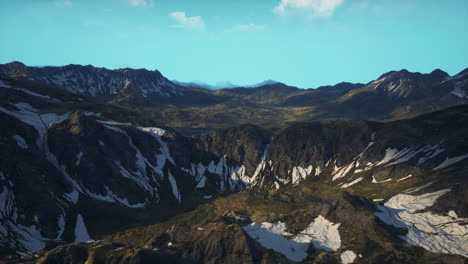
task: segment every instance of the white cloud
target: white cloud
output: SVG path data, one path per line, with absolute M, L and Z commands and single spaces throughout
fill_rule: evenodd
M 185 12 L 173 12 L 168 15 L 179 24 L 173 25 L 172 26 L 172 27 L 183 28 L 191 30 L 202 30 L 205 28 L 205 24 L 203 18 L 200 16 L 194 16 L 190 17 L 186 16 Z
M 282 0 L 278 5 L 274 7 L 274 12 L 278 14 L 285 14 L 288 10 L 295 9 L 300 9 L 312 12 L 312 15 L 316 17 L 322 17 L 331 16 L 336 8 L 344 2 L 344 0 Z
M 134 7 L 147 7 L 152 6 L 152 2 L 147 0 L 128 0 L 129 4 L 133 6 Z
M 55 2 L 55 5 L 61 7 L 69 7 L 73 5 L 72 1 L 68 0 L 64 0 L 66 1 L 59 1 Z
M 262 31 L 266 29 L 267 27 L 267 25 L 260 25 L 252 23 L 248 23 L 250 24 L 239 24 L 234 26 L 233 29 L 235 31 L 253 32 L 258 31 Z

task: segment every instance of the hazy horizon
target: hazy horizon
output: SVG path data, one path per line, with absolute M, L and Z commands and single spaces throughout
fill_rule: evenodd
M 348 83 L 359 83 L 366 84 L 375 80 L 383 74 L 393 71 L 397 71 L 408 70 L 406 69 L 395 69 L 389 70 L 380 74 L 369 80 L 361 82 L 350 82 L 346 80 L 342 80 L 334 83 L 326 84 L 314 87 L 300 87 L 294 86 L 280 80 L 265 80 L 254 83 L 249 83 L 243 84 L 239 83 L 235 83 L 228 81 L 219 81 L 215 83 L 209 83 L 202 81 L 197 80 L 189 81 L 180 81 L 175 79 L 171 79 L 158 69 L 150 69 L 138 67 L 130 69 L 144 69 L 150 71 L 158 70 L 165 77 L 171 81 L 184 86 L 188 86 L 193 85 L 208 89 L 216 90 L 226 88 L 249 88 L 276 83 L 281 83 L 286 85 L 295 87 L 301 89 L 314 89 L 319 88 L 325 86 L 331 86 L 336 85 L 343 82 Z M 68 65 L 72 65 L 91 66 L 97 68 L 104 68 L 110 70 L 118 70 L 124 68 L 110 68 L 102 66 L 98 66 L 89 64 L 86 65 L 82 64 L 51 65 L 29 65 L 25 64 L 26 66 L 31 67 L 43 68 L 44 67 L 63 67 Z M 453 74 L 451 74 L 443 69 L 437 68 L 427 72 L 416 72 L 423 74 L 428 74 L 436 70 L 441 70 L 448 73 L 450 76 L 454 76 L 458 74 L 464 70 L 468 68 L 465 68 Z M 1 63 L 0 64 L 4 64 L 16 62 L 24 63 L 20 61 L 9 61 L 11 62 Z

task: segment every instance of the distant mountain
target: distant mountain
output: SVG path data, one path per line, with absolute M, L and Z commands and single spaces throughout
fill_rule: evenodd
M 212 93 L 218 96 L 228 98 L 232 100 L 238 101 L 242 101 L 246 103 L 251 103 L 260 105 L 265 104 L 280 104 L 284 98 L 292 94 L 294 94 L 303 90 L 298 88 L 294 87 L 281 83 L 275 83 L 271 84 L 266 84 L 261 86 L 255 87 L 239 87 L 216 90 Z
M 18 62 L 13 62 L 6 64 L 0 65 L 0 77 L 20 81 L 28 81 L 62 88 L 76 94 L 87 95 L 97 97 L 111 98 L 120 97 L 131 97 L 132 101 L 139 102 L 148 98 L 155 97 L 163 97 L 180 96 L 184 94 L 184 89 L 168 80 L 158 71 L 149 71 L 145 69 L 131 69 L 127 68 L 115 70 L 110 70 L 103 68 L 97 68 L 92 66 L 70 65 L 59 67 L 30 67 Z
M 318 111 L 327 112 L 328 116 L 339 117 L 344 116 L 349 118 L 396 119 L 445 108 L 446 107 L 465 103 L 468 98 L 465 94 L 468 89 L 468 76 L 464 71 L 452 77 L 440 70 L 436 70 L 428 74 L 412 73 L 404 70 L 387 73 L 365 86 L 350 91 L 336 99 L 320 106 Z
M 253 88 L 266 85 L 270 85 L 278 83 L 277 81 L 271 80 L 266 80 L 257 84 L 251 85 L 238 85 L 228 82 L 223 82 L 212 85 L 201 82 L 182 82 L 174 81 L 173 79 L 172 83 L 173 82 L 180 85 L 185 87 L 200 88 L 208 89 L 213 90 L 221 89 L 234 88 L 240 87 L 249 88 Z
M 348 92 L 365 86 L 365 84 L 358 84 L 343 82 L 332 86 L 322 86 L 315 89 L 309 89 L 290 95 L 282 100 L 281 105 L 286 106 L 315 106 L 323 104 L 336 99 L 342 96 Z
M 447 73 L 437 69 L 429 74 L 413 73 L 404 70 L 400 71 L 392 71 L 381 76 L 376 80 L 361 88 L 348 93 L 343 98 L 339 98 L 343 101 L 349 100 L 353 97 L 364 96 L 361 94 L 384 95 L 390 97 L 410 98 L 415 99 L 424 97 L 428 95 L 432 96 L 437 95 L 445 95 L 444 87 L 439 87 L 451 79 Z M 458 75 L 454 78 L 464 77 L 462 75 Z

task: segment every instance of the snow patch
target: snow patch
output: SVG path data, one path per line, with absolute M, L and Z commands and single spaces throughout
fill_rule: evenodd
M 198 182 L 198 184 L 196 186 L 197 189 L 200 189 L 205 187 L 206 181 L 207 179 L 205 175 L 203 175 Z
M 301 261 L 307 257 L 307 250 L 311 242 L 316 247 L 328 251 L 336 251 L 341 245 L 341 240 L 338 230 L 339 224 L 334 224 L 321 216 L 318 216 L 307 228 L 295 236 L 286 231 L 286 224 L 281 222 L 273 223 L 266 222 L 259 224 L 255 222 L 249 225 L 243 227 L 247 234 L 265 247 L 272 249 L 283 254 L 292 261 Z
M 171 156 L 170 153 L 169 148 L 167 144 L 162 138 L 166 131 L 160 128 L 150 127 L 135 127 L 138 129 L 147 133 L 148 133 L 153 136 L 157 140 L 161 147 L 160 149 L 161 153 L 160 155 L 157 155 L 158 165 L 161 169 L 164 165 L 164 164 L 168 159 L 171 163 L 175 164 L 175 162 Z
M 424 149 L 422 149 L 416 150 L 416 147 L 408 147 L 410 148 L 405 148 L 399 151 L 395 148 L 387 148 L 386 151 L 385 155 L 381 161 L 376 164 L 377 166 L 381 165 L 386 164 L 385 166 L 389 166 L 397 164 L 408 161 L 409 160 L 415 156 L 421 151 Z M 394 161 L 390 163 L 389 164 L 390 161 Z
M 365 167 L 361 169 L 357 168 L 361 165 L 359 161 L 367 150 L 376 143 L 372 141 L 371 141 L 361 153 L 354 158 L 353 158 L 352 162 L 347 165 L 348 166 L 338 167 L 335 164 L 334 170 L 332 174 L 332 181 L 334 181 L 343 177 L 347 175 L 351 172 L 352 169 L 354 169 L 354 173 L 358 173 L 363 172 L 370 169 Z M 371 140 L 374 140 L 375 135 L 375 131 L 371 136 Z M 329 166 L 328 165 L 330 161 L 328 161 L 326 166 Z M 374 165 L 371 163 L 367 165 Z
M 452 210 L 448 212 L 448 216 L 452 217 L 453 218 L 458 218 L 458 217 L 455 211 Z
M 393 180 L 391 178 L 381 181 L 377 181 L 374 176 L 373 174 L 372 177 L 372 183 L 383 183 L 388 182 Z
M 20 102 L 20 103 L 13 104 L 19 111 L 11 111 L 4 108 L 0 106 L 0 111 L 15 117 L 21 121 L 31 126 L 36 129 L 39 135 L 36 142 L 39 148 L 43 150 L 45 149 L 45 144 L 44 146 L 46 132 L 50 125 L 57 122 L 63 121 L 69 117 L 69 113 L 64 114 L 60 115 L 53 113 L 49 113 L 41 115 L 40 116 L 39 111 L 27 103 Z
M 266 222 L 261 224 L 253 223 L 243 228 L 249 236 L 258 241 L 263 247 L 268 248 L 283 254 L 288 258 L 294 261 L 301 261 L 307 257 L 307 249 L 310 242 L 300 243 L 291 239 L 291 240 L 283 236 L 290 236 L 291 234 L 286 231 L 286 225 L 281 222 L 274 224 Z
M 165 134 L 165 130 L 160 128 L 152 127 L 136 127 L 140 130 L 148 133 L 154 135 L 161 137 L 162 136 Z
M 45 243 L 48 239 L 42 236 L 40 232 L 37 230 L 35 225 L 28 226 L 24 226 L 15 222 L 18 216 L 17 213 L 17 209 L 14 207 L 15 203 L 15 197 L 14 195 L 7 186 L 2 186 L 0 194 L 0 219 L 3 221 L 0 221 L 0 242 L 3 244 L 16 243 L 24 249 L 19 249 L 19 253 L 34 252 L 42 250 L 45 246 Z M 12 187 L 11 181 L 9 184 Z
M 151 181 L 142 173 L 146 172 L 146 163 L 141 160 L 143 159 L 137 159 L 137 166 L 138 170 L 134 173 L 133 174 L 131 173 L 120 164 L 120 162 L 115 162 L 116 166 L 120 169 L 120 172 L 122 176 L 131 180 L 144 189 L 151 193 L 151 195 L 154 195 L 157 190 L 157 188 L 151 184 Z M 141 157 L 138 154 L 137 157 Z
M 340 257 L 341 259 L 341 263 L 344 264 L 349 264 L 353 263 L 356 257 L 356 254 L 352 251 L 348 250 L 344 252 L 343 252 Z
M 74 242 L 86 242 L 90 240 L 92 240 L 89 235 L 86 227 L 82 217 L 80 214 L 78 214 L 75 229 L 75 238 Z
M 467 97 L 468 94 L 463 90 L 462 91 L 461 87 L 457 87 L 450 93 L 462 99 L 466 97 Z
M 82 187 L 81 186 L 81 191 L 86 195 L 94 199 L 112 203 L 116 203 L 131 208 L 145 208 L 148 203 L 148 199 L 144 199 L 146 200 L 142 203 L 130 204 L 127 198 L 126 197 L 122 198 L 112 192 L 108 186 L 105 186 L 106 191 L 106 195 L 97 194 L 90 191 Z
M 18 135 L 15 135 L 13 136 L 17 143 L 17 144 L 20 148 L 27 149 L 28 147 L 28 146 L 26 142 L 23 137 L 22 137 Z
M 311 240 L 315 247 L 320 248 L 327 251 L 336 251 L 341 245 L 341 239 L 338 231 L 339 223 L 335 224 L 329 221 L 320 215 L 312 223 L 295 238 L 296 241 L 306 242 Z
M 175 198 L 177 200 L 181 203 L 181 193 L 179 192 L 175 178 L 173 176 L 169 170 L 168 174 L 168 178 L 171 185 L 172 191 Z
M 464 74 L 456 78 L 457 81 L 454 82 L 454 90 L 449 93 L 452 94 L 462 99 L 462 104 L 464 98 L 468 98 L 468 94 L 467 93 L 463 88 L 468 82 L 468 80 L 467 79 L 463 80 L 458 80 L 458 79 L 467 74 Z
M 358 178 L 351 182 L 346 184 L 344 184 L 339 188 L 346 188 L 358 183 L 364 179 L 365 178 L 362 177 Z
M 297 185 L 299 182 L 303 180 L 312 173 L 313 169 L 312 165 L 311 165 L 306 168 L 301 168 L 303 167 L 297 166 L 293 167 L 292 173 L 291 175 L 292 179 L 292 183 L 293 185 Z
M 418 166 L 426 161 L 431 159 L 435 157 L 444 151 L 444 149 L 443 148 L 439 148 L 439 144 L 431 147 L 427 147 L 426 154 L 425 156 L 420 158 L 418 161 Z
M 465 154 L 465 155 L 449 158 L 448 158 L 444 161 L 438 166 L 433 169 L 435 170 L 442 169 L 450 166 L 464 159 L 468 158 L 468 154 Z
M 451 190 L 449 188 L 435 192 L 416 196 L 405 194 L 400 194 L 391 198 L 382 206 L 378 205 L 380 212 L 376 213 L 376 216 L 386 223 L 398 227 L 408 229 L 408 233 L 401 237 L 410 245 L 420 246 L 431 252 L 457 254 L 468 257 L 468 239 L 466 235 L 468 232 L 468 228 L 465 224 L 468 220 L 463 218 L 458 218 L 454 215 L 444 216 L 435 214 L 431 212 L 418 212 L 433 205 L 437 199 Z
M 335 165 L 334 171 L 332 179 L 332 181 L 334 181 L 345 176 L 355 167 L 356 163 L 356 161 L 355 161 L 353 162 L 352 162 L 346 166 L 340 168 Z
M 414 175 L 410 174 L 407 176 L 397 180 L 399 182 L 407 179 L 412 177 Z
M 431 182 L 427 183 L 421 186 L 408 189 L 408 190 L 403 191 L 404 194 L 408 194 L 417 192 L 428 187 L 434 183 L 435 182 Z
M 68 193 L 64 195 L 65 197 L 66 198 L 74 204 L 78 203 L 79 193 L 76 189 L 72 189 L 74 190 L 70 193 Z
M 13 87 L 12 86 L 1 80 L 0 81 L 0 87 L 9 88 Z
M 51 97 L 43 95 L 37 93 L 23 88 L 13 87 L 11 85 L 7 84 L 4 82 L 0 80 L 0 87 L 12 89 L 18 91 L 20 91 L 27 94 L 32 96 L 37 97 L 44 99 L 50 100 L 51 98 Z M 61 102 L 60 101 L 56 99 L 53 100 Z
M 394 196 L 388 200 L 385 204 L 385 206 L 395 209 L 402 209 L 411 212 L 415 212 L 419 210 L 422 210 L 434 204 L 437 199 L 451 190 L 449 189 L 445 189 L 437 192 L 424 194 L 419 196 L 415 196 L 406 194 L 401 194 Z
M 110 120 L 98 120 L 98 122 L 112 126 L 130 126 L 133 124 L 128 122 L 123 123 L 125 122 L 121 122 Z
M 57 239 L 61 239 L 63 233 L 65 229 L 65 217 L 64 215 L 60 215 L 58 219 L 58 224 L 57 222 L 59 229 L 59 233 L 58 231 Z
M 75 164 L 76 166 L 80 166 L 79 165 L 84 154 L 83 152 L 79 152 L 77 155 L 77 160 Z

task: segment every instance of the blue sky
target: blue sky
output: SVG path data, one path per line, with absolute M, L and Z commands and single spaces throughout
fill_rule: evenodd
M 356 82 L 368 82 L 391 70 L 405 69 L 427 73 L 438 67 L 453 75 L 468 67 L 468 1 L 462 0 L 245 0 L 50 0 L 0 0 L 0 64 L 18 60 L 30 65 L 44 65 L 87 64 L 114 69 L 124 67 L 158 69 L 168 78 L 186 82 L 197 81 L 213 84 L 220 82 L 230 82 L 240 84 L 251 84 L 271 79 L 303 88 L 311 88 L 345 81 Z

